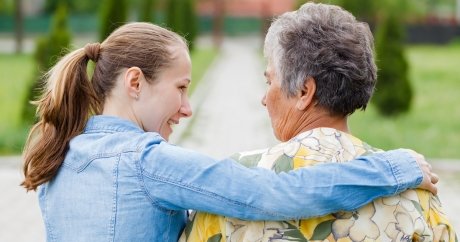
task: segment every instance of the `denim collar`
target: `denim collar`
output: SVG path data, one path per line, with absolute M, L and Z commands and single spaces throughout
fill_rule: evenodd
M 114 116 L 100 115 L 93 115 L 88 121 L 85 128 L 84 133 L 102 132 L 137 132 L 142 133 L 144 132 L 141 128 L 131 121 Z

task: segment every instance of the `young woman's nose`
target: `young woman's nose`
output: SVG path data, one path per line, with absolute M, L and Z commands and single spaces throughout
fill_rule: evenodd
M 187 117 L 191 117 L 192 115 L 192 109 L 188 100 L 188 98 L 186 98 L 182 103 L 182 105 L 180 109 L 180 112 L 182 116 Z

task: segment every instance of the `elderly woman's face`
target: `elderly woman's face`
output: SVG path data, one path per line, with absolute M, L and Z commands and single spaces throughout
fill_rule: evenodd
M 264 73 L 268 87 L 265 95 L 262 100 L 262 105 L 266 106 L 271 122 L 272 127 L 275 135 L 278 140 L 282 141 L 286 141 L 290 139 L 295 136 L 297 128 L 297 123 L 299 112 L 295 109 L 296 102 L 296 98 L 289 98 L 283 93 L 282 93 L 280 80 L 277 78 L 273 67 L 271 63 L 269 63 Z

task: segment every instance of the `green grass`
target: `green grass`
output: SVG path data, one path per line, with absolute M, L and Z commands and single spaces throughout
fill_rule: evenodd
M 389 119 L 378 115 L 375 108 L 371 105 L 365 112 L 358 112 L 350 117 L 349 123 L 352 133 L 374 146 L 386 149 L 391 149 L 401 147 L 412 148 L 430 158 L 460 158 L 460 55 L 460 45 L 452 45 L 448 46 L 413 46 L 408 48 L 407 54 L 410 64 L 410 78 L 414 89 L 415 95 L 410 113 Z
M 0 78 L 0 95 L 1 99 L 0 106 L 1 113 L 0 120 L 0 127 L 4 129 L 7 128 L 17 127 L 16 125 L 19 123 L 21 104 L 20 100 L 24 98 L 25 92 L 24 86 L 28 83 L 26 82 L 31 79 L 31 75 L 33 71 L 33 63 L 29 55 L 0 55 L 0 72 L 2 75 Z
M 0 54 L 0 73 L 3 73 L 0 77 L 0 154 L 2 154 L 21 151 L 24 143 L 24 138 L 27 133 L 27 128 L 22 125 L 20 120 L 22 108 L 22 103 L 25 98 L 27 82 L 31 79 L 34 66 L 31 56 L 26 55 Z
M 0 154 L 16 154 L 20 153 L 24 144 L 28 131 L 29 127 L 21 124 L 21 115 L 23 102 L 27 91 L 27 83 L 31 80 L 34 73 L 34 63 L 31 55 L 0 54 L 0 88 Z M 191 57 L 193 65 L 192 72 L 192 82 L 189 92 L 193 92 L 206 70 L 218 53 L 215 49 L 210 48 L 208 49 L 199 49 L 191 53 Z

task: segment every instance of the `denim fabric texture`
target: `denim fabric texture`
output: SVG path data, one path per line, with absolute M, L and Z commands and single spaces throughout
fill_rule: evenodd
M 169 144 L 157 133 L 145 132 L 132 122 L 115 117 L 99 115 L 91 117 L 83 133 L 71 140 L 66 157 L 55 178 L 39 187 L 38 195 L 47 235 L 47 241 L 177 241 L 186 221 L 186 208 L 250 220 L 287 220 L 318 216 L 341 210 L 353 210 L 380 196 L 388 196 L 416 186 L 422 182 L 422 172 L 413 158 L 406 151 L 397 150 L 359 158 L 347 163 L 330 163 L 278 174 L 263 168 L 247 168 L 231 159 L 215 160 L 205 155 Z

